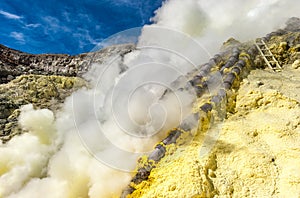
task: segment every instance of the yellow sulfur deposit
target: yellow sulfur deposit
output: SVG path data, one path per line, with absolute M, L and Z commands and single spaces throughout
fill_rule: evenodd
M 6 142 L 16 135 L 21 133 L 21 131 L 17 124 L 17 119 L 20 113 L 20 107 L 27 104 L 32 103 L 34 107 L 41 108 L 46 108 L 55 111 L 60 107 L 66 97 L 72 94 L 71 93 L 80 88 L 87 86 L 87 82 L 81 78 L 77 77 L 69 77 L 49 75 L 50 76 L 38 75 L 31 74 L 29 75 L 23 75 L 19 76 L 15 79 L 6 84 L 1 84 L 0 87 L 0 120 L 2 119 L 5 121 L 0 124 L 0 140 Z
M 217 124 L 221 129 L 218 139 L 212 150 L 208 155 L 200 157 L 199 152 L 206 134 L 199 134 L 193 141 L 184 144 L 179 140 L 176 145 L 168 146 L 166 156 L 152 170 L 147 180 L 133 186 L 136 190 L 129 197 L 142 197 L 147 198 L 164 197 L 168 198 L 179 197 L 283 197 L 300 197 L 300 86 L 300 75 L 299 70 L 293 69 L 291 65 L 285 65 L 283 72 L 275 73 L 269 70 L 253 70 L 248 77 L 242 82 L 237 94 L 234 112 L 228 115 L 225 121 Z

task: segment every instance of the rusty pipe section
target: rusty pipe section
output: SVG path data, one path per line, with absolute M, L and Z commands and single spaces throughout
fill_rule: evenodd
M 253 62 L 258 53 L 256 48 L 254 45 L 248 46 L 239 45 L 241 46 L 236 46 L 225 52 L 217 54 L 206 63 L 200 66 L 198 70 L 190 73 L 188 77 L 189 80 L 185 86 L 191 86 L 194 88 L 198 98 L 209 95 L 204 102 L 200 106 L 197 112 L 192 114 L 182 122 L 180 126 L 169 131 L 167 137 L 157 144 L 154 149 L 147 158 L 147 162 L 140 168 L 138 168 L 134 177 L 132 178 L 131 183 L 122 193 L 121 197 L 124 198 L 131 194 L 135 191 L 135 186 L 148 179 L 151 171 L 155 166 L 166 154 L 168 145 L 175 144 L 180 136 L 184 133 L 190 133 L 193 128 L 201 128 L 202 123 L 201 122 L 200 115 L 205 117 L 206 119 L 210 119 L 211 112 L 219 106 L 223 102 L 227 100 L 232 89 L 238 89 L 239 83 L 249 72 L 254 66 Z M 211 78 L 215 77 L 211 74 L 215 72 L 219 72 L 221 76 L 223 85 L 215 93 L 210 95 L 208 86 Z M 195 126 L 190 123 L 195 123 L 199 123 Z M 184 89 L 183 87 L 178 89 Z

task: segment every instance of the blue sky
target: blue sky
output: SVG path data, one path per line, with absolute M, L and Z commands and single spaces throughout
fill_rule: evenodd
M 43 53 L 56 53 L 77 54 L 90 51 L 98 43 L 102 40 L 118 32 L 135 27 L 139 27 L 149 23 L 149 19 L 153 16 L 153 12 L 162 5 L 162 0 L 85 0 L 81 1 L 69 0 L 44 0 L 40 1 L 36 0 L 0 0 L 0 24 L 1 28 L 0 35 L 0 44 L 19 50 L 34 54 Z

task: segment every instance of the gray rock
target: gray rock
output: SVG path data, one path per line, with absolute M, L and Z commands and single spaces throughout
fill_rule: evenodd
M 64 54 L 46 54 L 34 55 L 11 49 L 0 44 L 0 84 L 8 82 L 14 79 L 15 77 L 26 74 L 54 75 L 67 76 L 79 76 L 86 72 L 89 68 L 91 63 L 94 62 L 101 63 L 109 56 L 117 53 L 121 55 L 125 54 L 133 50 L 136 47 L 132 44 L 118 45 L 108 47 L 95 52 L 85 53 L 73 56 L 68 55 Z

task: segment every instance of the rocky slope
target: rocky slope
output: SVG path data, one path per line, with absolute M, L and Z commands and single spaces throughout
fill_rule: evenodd
M 299 40 L 299 19 L 294 18 L 289 20 L 285 29 L 270 33 L 263 38 L 283 68 L 280 72 L 275 72 L 271 69 L 266 67 L 263 60 L 255 49 L 251 48 L 251 42 L 239 45 L 232 39 L 225 43 L 225 48 L 234 43 L 238 50 L 233 48 L 231 55 L 221 55 L 221 61 L 217 61 L 216 56 L 207 64 L 214 63 L 210 72 L 217 70 L 221 71 L 226 92 L 220 92 L 216 95 L 209 95 L 201 93 L 200 97 L 195 105 L 195 111 L 199 117 L 199 124 L 197 129 L 185 129 L 180 126 L 176 129 L 171 130 L 168 137 L 158 144 L 151 155 L 140 159 L 135 175 L 129 186 L 123 193 L 123 197 L 275 197 L 299 197 L 300 193 L 299 157 L 300 153 L 300 105 Z M 205 85 L 204 81 L 198 81 L 200 93 Z M 196 73 L 192 83 L 198 78 Z
M 134 47 L 134 45 L 128 45 L 112 46 L 104 49 L 97 52 L 86 53 L 74 56 L 72 56 L 61 54 L 45 54 L 37 55 L 29 54 L 19 51 L 8 48 L 0 44 L 0 84 L 8 82 L 18 76 L 28 74 L 50 75 L 71 76 L 79 76 L 86 72 L 89 68 L 92 61 L 94 63 L 96 62 L 101 63 L 106 57 L 118 52 L 121 54 L 131 51 Z
M 20 112 L 19 110 L 22 105 L 33 103 L 36 108 L 47 108 L 53 110 L 57 110 L 66 97 L 70 95 L 74 91 L 88 84 L 81 77 L 88 69 L 91 63 L 97 63 L 101 64 L 106 58 L 111 56 L 116 53 L 123 54 L 127 53 L 134 49 L 134 45 L 129 45 L 112 46 L 99 51 L 73 56 L 57 54 L 47 54 L 37 55 L 29 54 L 8 48 L 0 44 L 0 138 L 4 143 L 14 136 L 22 132 L 18 126 L 17 119 Z
M 132 184 L 135 190 L 129 197 L 299 197 L 300 181 L 300 142 L 300 92 L 299 88 L 300 76 L 300 70 L 293 69 L 291 65 L 287 65 L 279 75 L 269 70 L 253 70 L 242 83 L 237 95 L 235 112 L 227 117 L 225 121 L 212 126 L 209 130 L 199 133 L 194 140 L 186 144 L 183 138 L 179 138 L 175 144 L 167 146 L 165 156 L 151 171 L 145 180 L 137 184 Z M 220 132 L 218 139 L 212 150 L 208 155 L 200 156 L 200 149 L 208 133 L 212 133 L 219 128 Z
M 189 74 L 190 81 L 186 83 L 194 87 L 198 96 L 193 115 L 200 123 L 195 129 L 183 124 L 177 128 L 171 130 L 168 136 L 156 145 L 151 155 L 142 157 L 139 161 L 137 169 L 129 186 L 124 191 L 122 197 L 299 197 L 300 181 L 300 157 L 300 121 L 300 93 L 299 89 L 300 73 L 300 19 L 293 18 L 288 21 L 286 28 L 269 34 L 264 39 L 283 68 L 281 72 L 276 72 L 266 67 L 252 42 L 241 43 L 233 39 L 228 40 L 224 45 L 221 53 L 213 57 L 210 61 Z M 116 53 L 124 54 L 134 49 L 133 44 L 123 46 L 113 46 L 98 52 L 75 56 L 61 55 L 31 55 L 0 46 L 0 73 L 1 77 L 0 94 L 0 137 L 3 142 L 7 142 L 13 136 L 22 132 L 18 127 L 17 123 L 20 107 L 25 104 L 32 103 L 38 108 L 49 108 L 55 112 L 66 97 L 79 88 L 89 84 L 80 77 L 89 68 L 91 62 L 102 62 L 108 55 Z M 220 71 L 224 84 L 215 94 L 208 93 L 207 83 L 214 71 Z M 209 146 L 204 149 L 203 145 Z

